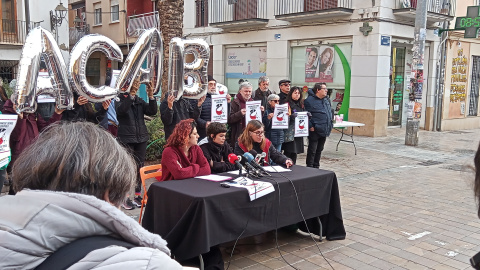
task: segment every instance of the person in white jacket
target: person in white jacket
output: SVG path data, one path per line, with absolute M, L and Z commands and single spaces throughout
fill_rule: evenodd
M 93 236 L 111 236 L 135 245 L 130 249 L 114 245 L 92 251 L 67 269 L 77 269 L 182 269 L 181 265 L 170 257 L 170 252 L 164 239 L 145 230 L 133 219 L 126 215 L 118 209 L 135 183 L 136 175 L 136 166 L 132 157 L 115 141 L 114 137 L 93 124 L 85 122 L 68 122 L 54 125 L 39 135 L 37 140 L 20 155 L 13 169 L 13 184 L 18 192 L 15 196 L 0 196 L 0 205 L 9 206 L 4 211 L 0 211 L 0 269 L 34 269 L 59 248 L 78 239 Z

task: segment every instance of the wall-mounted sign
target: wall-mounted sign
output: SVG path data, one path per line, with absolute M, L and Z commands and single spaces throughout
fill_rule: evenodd
M 390 46 L 391 42 L 391 38 L 390 36 L 386 36 L 382 35 L 381 38 L 381 45 L 384 46 Z

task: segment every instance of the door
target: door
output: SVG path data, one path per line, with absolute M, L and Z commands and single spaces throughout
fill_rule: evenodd
M 388 101 L 389 108 L 388 119 L 388 126 L 401 126 L 402 122 L 403 100 L 404 80 L 405 68 L 405 61 L 406 47 L 392 47 L 391 55 L 390 76 L 390 83 Z

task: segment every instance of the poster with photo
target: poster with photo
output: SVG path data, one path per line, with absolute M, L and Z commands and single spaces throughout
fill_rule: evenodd
M 298 111 L 297 116 L 295 119 L 295 132 L 294 137 L 308 137 L 309 135 L 309 130 L 308 113 L 306 112 L 299 112 Z
M 310 46 L 306 47 L 305 62 L 305 82 L 327 82 L 325 83 L 333 82 L 333 74 L 332 69 L 334 62 L 334 57 L 335 55 L 333 46 Z
M 261 122 L 262 122 L 262 118 L 261 105 L 261 101 L 247 101 L 246 104 L 246 115 L 245 113 L 246 126 L 252 120 L 257 120 Z
M 288 103 L 284 103 L 286 104 L 278 105 L 278 104 L 275 106 L 274 113 L 272 120 L 272 129 L 287 129 L 288 127 L 289 122 L 288 109 Z
M 11 115 L 3 114 L 1 115 L 0 116 L 0 167 L 2 167 L 8 163 L 8 158 L 10 155 L 10 146 L 9 142 L 11 133 L 13 130 L 16 124 L 17 119 L 18 115 Z
M 227 123 L 227 111 L 228 105 L 226 95 L 212 95 L 211 100 L 212 100 L 211 113 L 211 122 Z

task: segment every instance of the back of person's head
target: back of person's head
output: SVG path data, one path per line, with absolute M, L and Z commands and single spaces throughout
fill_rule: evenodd
M 192 134 L 194 128 L 196 128 L 196 124 L 194 120 L 192 119 L 184 119 L 186 120 L 181 120 L 175 127 L 172 133 L 168 139 L 165 147 L 182 147 L 187 145 L 191 134 Z
M 12 173 L 14 187 L 17 192 L 23 189 L 58 191 L 92 195 L 104 201 L 108 194 L 108 199 L 113 205 L 118 206 L 124 201 L 127 194 L 133 186 L 137 175 L 135 161 L 127 151 L 116 141 L 114 137 L 101 128 L 91 123 L 85 122 L 61 122 L 52 125 L 41 133 L 35 142 L 25 149 L 16 161 Z
M 211 122 L 208 126 L 206 130 L 207 135 L 210 139 L 211 138 L 213 137 L 211 136 L 212 134 L 214 139 L 216 135 L 220 133 L 226 133 L 227 131 L 226 125 L 221 123 L 215 122 Z

